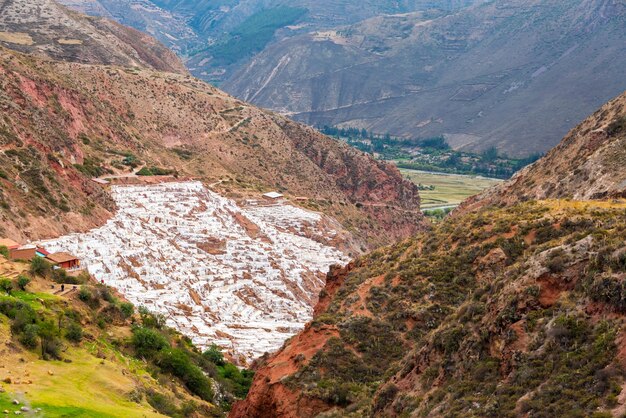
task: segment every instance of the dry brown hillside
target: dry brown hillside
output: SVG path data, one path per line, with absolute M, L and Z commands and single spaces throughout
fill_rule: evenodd
M 509 181 L 489 190 L 465 202 L 461 211 L 497 204 L 502 205 L 537 199 L 568 199 L 584 200 L 626 196 L 626 108 L 626 92 L 602 107 L 569 133 L 560 144 L 539 161 L 521 171 Z
M 294 122 L 245 104 L 190 76 L 156 71 L 47 61 L 0 48 L 0 106 L 3 110 L 0 122 L 0 199 L 1 235 L 11 235 L 17 239 L 42 238 L 99 225 L 114 209 L 106 193 L 90 181 L 91 177 L 112 172 L 130 171 L 129 165 L 141 164 L 174 170 L 180 175 L 195 176 L 212 183 L 225 179 L 220 188 L 234 196 L 276 189 L 292 197 L 303 196 L 310 199 L 303 204 L 335 217 L 365 244 L 376 245 L 407 236 L 420 228 L 419 196 L 416 187 L 403 179 L 396 169 Z
M 69 10 L 51 0 L 1 0 L 0 5 L 0 44 L 23 52 L 65 61 L 118 65 L 128 67 L 146 67 L 168 72 L 186 74 L 187 70 L 175 54 L 153 38 L 143 33 L 106 19 L 88 17 Z

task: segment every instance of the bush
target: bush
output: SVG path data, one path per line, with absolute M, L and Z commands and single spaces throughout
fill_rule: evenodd
M 9 257 L 9 251 L 7 247 L 5 246 L 0 246 L 0 255 L 4 256 L 7 260 Z
M 177 408 L 171 399 L 160 393 L 150 389 L 147 393 L 147 400 L 150 406 L 151 406 L 158 412 L 164 415 L 169 416 L 175 416 L 178 412 Z
M 224 366 L 226 363 L 224 357 L 222 353 L 217 345 L 213 344 L 210 348 L 203 353 L 203 356 L 208 360 L 213 363 L 217 366 Z
M 10 279 L 3 278 L 1 279 L 0 280 L 0 290 L 1 290 L 10 295 L 13 289 L 13 284 Z
M 154 314 L 149 311 L 146 307 L 140 306 L 138 310 L 141 317 L 142 323 L 144 327 L 161 329 L 165 326 L 166 320 L 164 316 L 160 314 Z
M 83 338 L 83 332 L 82 328 L 79 323 L 73 322 L 67 327 L 65 334 L 66 339 L 75 343 L 79 343 Z
M 120 310 L 125 318 L 127 319 L 131 317 L 134 313 L 134 305 L 131 303 L 121 303 L 120 306 Z
M 52 270 L 52 265 L 48 261 L 41 257 L 36 256 L 31 260 L 30 269 L 30 273 L 37 276 L 44 277 L 48 276 Z
M 18 286 L 20 290 L 24 291 L 26 290 L 26 286 L 31 282 L 31 279 L 28 277 L 23 275 L 19 275 L 17 281 L 17 286 Z
M 57 338 L 58 330 L 55 325 L 53 321 L 44 321 L 39 324 L 38 329 L 38 334 L 40 338 L 41 343 L 42 357 L 47 360 L 50 356 L 54 359 L 60 359 L 60 353 L 61 345 L 59 339 Z
M 36 324 L 29 324 L 24 327 L 23 331 L 19 337 L 19 342 L 29 349 L 33 349 L 37 347 L 38 343 L 38 337 L 39 329 Z
M 90 301 L 93 297 L 92 293 L 90 289 L 84 286 L 81 286 L 78 296 L 80 300 L 86 303 Z
M 143 327 L 137 327 L 133 329 L 133 333 L 131 341 L 137 355 L 143 358 L 154 358 L 159 351 L 170 346 L 165 337 L 157 331 Z
M 199 367 L 192 363 L 188 354 L 184 350 L 178 349 L 170 349 L 168 350 L 163 350 L 160 355 L 158 364 L 162 367 L 163 370 L 171 373 L 182 380 L 185 385 L 190 391 L 206 401 L 211 402 L 215 396 L 209 379 L 202 371 Z

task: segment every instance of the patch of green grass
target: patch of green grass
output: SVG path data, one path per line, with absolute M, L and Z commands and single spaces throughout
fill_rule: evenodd
M 24 302 L 30 305 L 33 309 L 37 310 L 45 308 L 41 302 L 56 302 L 60 300 L 60 298 L 54 295 L 46 293 L 32 293 L 25 291 L 18 290 L 14 290 L 11 295 L 11 296 Z
M 471 176 L 434 173 L 430 173 L 407 169 L 401 169 L 402 174 L 417 185 L 421 185 L 420 195 L 422 200 L 421 204 L 422 208 L 428 208 L 451 205 L 457 205 L 467 198 L 479 193 L 488 188 L 500 183 L 500 180 Z
M 77 417 L 102 418 L 114 418 L 118 416 L 105 413 L 86 408 L 69 406 L 58 406 L 46 404 L 33 404 L 32 408 L 41 408 L 46 417 L 53 418 L 72 418 Z

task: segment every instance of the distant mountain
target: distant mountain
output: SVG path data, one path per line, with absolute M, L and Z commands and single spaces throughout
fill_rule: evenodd
M 418 10 L 427 11 L 434 17 L 483 0 L 456 0 L 436 1 L 416 0 L 386 1 L 324 0 L 317 1 L 307 0 L 222 0 L 218 1 L 172 0 L 59 0 L 64 4 L 86 13 L 111 18 L 150 34 L 183 56 L 191 72 L 198 77 L 218 84 L 273 42 L 316 30 L 328 29 L 357 22 L 377 15 L 404 13 Z
M 451 15 L 436 16 L 420 13 L 376 17 L 353 25 L 290 37 L 271 45 L 221 85 L 225 90 L 247 101 L 282 112 L 311 125 L 334 125 L 364 128 L 374 132 L 410 137 L 426 137 L 444 134 L 453 147 L 479 151 L 495 145 L 500 152 L 518 156 L 549 150 L 571 128 L 594 109 L 626 89 L 626 5 L 620 0 L 577 0 L 562 2 L 543 0 L 508 0 L 475 5 Z
M 129 67 L 145 67 L 168 72 L 187 74 L 185 66 L 174 53 L 151 37 L 134 29 L 126 27 L 107 19 L 93 18 L 73 12 L 51 0 L 5 0 L 0 3 L 0 45 L 22 52 L 64 61 L 117 65 Z
M 330 271 L 313 319 L 304 330 L 285 343 L 281 350 L 258 360 L 252 387 L 246 399 L 234 405 L 230 418 L 292 417 L 297 418 L 346 416 L 371 417 L 553 417 L 622 416 L 624 409 L 625 332 L 626 234 L 624 163 L 626 128 L 625 95 L 602 108 L 567 137 L 553 152 L 503 187 L 475 211 L 460 212 L 427 231 L 395 245 L 372 252 L 347 266 Z M 515 200 L 520 192 L 527 201 Z

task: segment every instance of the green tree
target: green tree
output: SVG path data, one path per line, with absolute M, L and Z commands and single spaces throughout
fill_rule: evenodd
M 83 338 L 83 330 L 79 323 L 73 322 L 71 322 L 68 326 L 65 332 L 65 337 L 69 340 L 75 343 L 79 343 Z
M 19 337 L 19 341 L 28 349 L 33 349 L 37 347 L 38 343 L 38 337 L 39 329 L 36 324 L 29 324 L 25 326 L 23 331 Z
M 9 249 L 5 246 L 0 246 L 0 255 L 4 256 L 7 260 L 9 257 Z
M 44 321 L 39 323 L 38 334 L 40 339 L 42 358 L 47 359 L 50 357 L 55 358 L 59 358 L 60 345 L 57 337 L 58 333 L 58 330 L 53 321 Z
M 204 352 L 203 355 L 205 358 L 213 363 L 218 366 L 224 366 L 225 364 L 224 356 L 218 346 L 214 344 L 212 344 L 209 349 Z
M 188 355 L 184 350 L 178 349 L 170 349 L 161 351 L 159 359 L 159 365 L 166 371 L 181 379 L 189 390 L 204 400 L 211 402 L 213 400 L 214 394 L 210 381 L 200 368 L 192 363 Z

